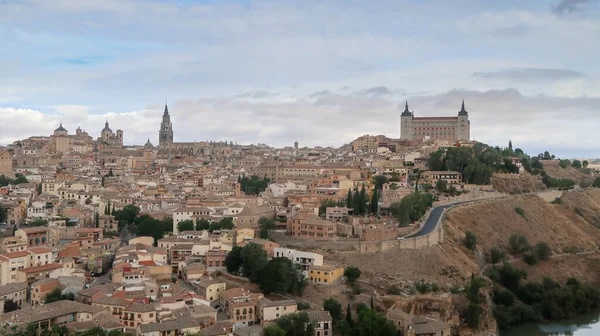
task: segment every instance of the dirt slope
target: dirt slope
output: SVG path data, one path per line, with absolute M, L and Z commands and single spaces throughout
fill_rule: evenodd
M 554 178 L 567 179 L 571 179 L 576 181 L 580 185 L 584 187 L 590 186 L 593 181 L 593 178 L 590 174 L 591 170 L 587 169 L 577 169 L 570 166 L 566 168 L 559 167 L 559 160 L 544 160 L 542 162 L 544 167 L 544 171 L 550 176 Z
M 379 286 L 386 288 L 392 285 L 403 286 L 409 286 L 422 279 L 449 288 L 453 285 L 461 285 L 469 278 L 471 273 L 479 271 L 479 267 L 462 249 L 455 247 L 452 242 L 429 248 L 417 249 L 396 250 L 384 252 L 362 254 L 355 252 L 334 251 L 325 254 L 325 259 L 335 264 L 346 265 L 353 265 L 360 268 L 362 272 L 361 278 Z
M 561 283 L 565 283 L 568 278 L 574 277 L 583 282 L 597 285 L 600 284 L 600 252 L 596 252 L 592 254 L 582 255 L 570 255 L 561 257 L 553 258 L 548 261 L 542 262 L 532 266 L 528 265 L 521 261 L 515 262 L 515 266 L 526 271 L 528 275 L 528 280 L 541 281 L 546 275 Z
M 577 248 L 588 250 L 594 249 L 600 240 L 600 230 L 570 209 L 571 198 L 582 199 L 581 211 L 590 211 L 590 219 L 592 211 L 600 212 L 600 193 L 594 193 L 594 196 L 586 197 L 579 195 L 570 195 L 578 192 L 566 193 L 568 199 L 567 204 L 552 205 L 534 195 L 524 195 L 463 206 L 448 211 L 445 222 L 446 226 L 446 237 L 458 243 L 463 239 L 465 231 L 471 231 L 476 234 L 479 248 L 486 252 L 495 247 L 504 247 L 508 246 L 510 236 L 514 234 L 524 235 L 532 245 L 542 241 L 549 243 L 555 253 L 561 253 Z M 514 208 L 522 208 L 525 214 L 525 218 L 516 212 Z

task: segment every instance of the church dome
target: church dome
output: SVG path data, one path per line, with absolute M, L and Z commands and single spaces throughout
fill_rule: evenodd
M 55 128 L 55 132 L 67 132 L 67 128 L 66 130 L 62 125 L 62 123 L 60 123 L 60 125 L 56 130 Z
M 110 129 L 108 121 L 106 121 L 105 124 L 105 126 L 102 131 L 104 134 L 104 132 L 108 132 L 112 133 L 112 130 Z

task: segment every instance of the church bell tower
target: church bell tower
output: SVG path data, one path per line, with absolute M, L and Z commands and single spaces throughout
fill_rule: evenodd
M 160 128 L 159 135 L 159 146 L 161 147 L 165 145 L 172 144 L 173 142 L 173 131 L 168 110 L 167 104 L 165 104 L 165 107 Z

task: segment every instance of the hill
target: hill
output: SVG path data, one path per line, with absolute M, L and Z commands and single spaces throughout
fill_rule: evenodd
M 593 181 L 592 170 L 583 168 L 579 169 L 569 166 L 565 168 L 560 167 L 559 160 L 543 160 L 543 170 L 551 177 L 559 179 L 570 179 L 576 181 L 576 183 L 583 187 L 589 187 Z
M 517 234 L 525 236 L 529 241 L 533 245 L 539 242 L 548 242 L 555 253 L 564 253 L 577 249 L 590 250 L 595 249 L 600 239 L 600 230 L 587 220 L 575 212 L 572 202 L 576 200 L 583 202 L 578 206 L 584 211 L 589 212 L 592 219 L 592 209 L 600 209 L 600 191 L 595 190 L 587 192 L 569 192 L 564 195 L 567 201 L 562 204 L 551 204 L 536 195 L 524 195 L 464 206 L 448 211 L 445 222 L 447 238 L 459 243 L 463 238 L 467 230 L 475 233 L 478 247 L 487 253 L 494 247 L 501 247 L 506 248 L 509 244 L 510 236 Z M 519 215 L 517 208 L 522 209 L 524 215 Z

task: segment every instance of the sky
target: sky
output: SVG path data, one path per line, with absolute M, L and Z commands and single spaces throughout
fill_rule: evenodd
M 233 141 L 241 144 L 264 143 L 279 147 L 299 142 L 300 146 L 341 146 L 364 134 L 383 134 L 393 138 L 400 137 L 400 116 L 406 100 L 416 116 L 456 116 L 463 98 L 471 120 L 471 138 L 491 145 L 508 146 L 508 141 L 534 155 L 546 149 L 560 157 L 600 157 L 597 138 L 600 121 L 600 0 L 479 0 L 297 0 L 0 0 L 0 145 L 35 135 L 49 135 L 62 123 L 72 134 L 78 126 L 97 138 L 107 119 L 112 129 L 123 129 L 125 144 L 158 143 L 158 131 L 164 104 L 167 99 L 176 141 Z

